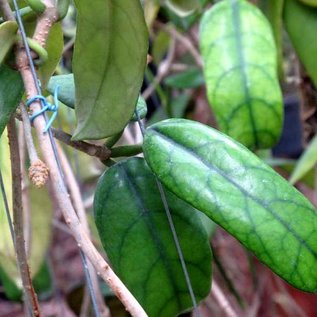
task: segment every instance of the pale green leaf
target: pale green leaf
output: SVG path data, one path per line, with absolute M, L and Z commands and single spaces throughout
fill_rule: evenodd
M 299 180 L 311 169 L 312 169 L 317 162 L 317 134 L 311 141 L 307 147 L 305 151 L 301 156 L 295 167 L 295 168 L 292 173 L 289 180 L 291 184 L 294 184 Z
M 16 33 L 18 29 L 18 24 L 14 21 L 7 21 L 1 24 L 0 25 L 0 44 L 1 42 L 0 49 L 0 66 L 7 54 L 10 50 L 14 43 L 16 39 Z
M 254 149 L 272 147 L 279 139 L 283 121 L 282 106 L 282 96 L 277 76 L 277 64 L 275 43 L 269 23 L 260 10 L 245 0 L 225 0 L 216 4 L 209 10 L 205 12 L 201 22 L 200 33 L 200 45 L 204 63 L 204 70 L 209 101 L 215 114 L 221 130 L 248 147 Z

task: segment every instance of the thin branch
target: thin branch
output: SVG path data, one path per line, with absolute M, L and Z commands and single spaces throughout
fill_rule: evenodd
M 45 120 L 43 116 L 38 116 L 34 121 L 34 123 L 39 143 L 45 162 L 49 168 L 51 182 L 58 206 L 61 211 L 79 246 L 94 266 L 98 273 L 107 283 L 132 316 L 143 317 L 147 316 L 144 310 L 134 297 L 122 282 L 115 274 L 94 246 L 77 216 L 60 173 L 51 142 L 48 134 L 43 132 L 45 128 L 46 124 Z M 38 19 L 37 24 L 33 38 L 44 46 L 50 29 L 52 25 L 57 19 L 58 15 L 56 9 L 47 8 L 44 12 Z M 26 91 L 27 99 L 37 94 L 36 84 L 33 79 L 30 67 L 28 63 L 26 54 L 24 49 L 20 48 L 17 53 L 17 65 L 22 76 Z M 34 102 L 30 107 L 33 112 L 38 111 L 42 108 L 39 102 Z
M 51 130 L 53 137 L 60 141 L 69 146 L 90 156 L 96 157 L 103 161 L 108 160 L 111 156 L 111 149 L 105 145 L 101 146 L 83 141 L 72 141 L 72 135 L 65 132 L 59 129 L 51 128 Z M 16 117 L 18 120 L 22 120 L 28 124 L 26 125 L 30 125 L 28 117 L 24 118 L 24 115 L 21 110 L 21 114 L 16 112 Z M 32 133 L 27 133 L 26 139 L 32 137 Z M 26 129 L 29 130 L 29 128 Z
M 101 146 L 89 143 L 82 141 L 73 141 L 71 140 L 72 136 L 64 131 L 52 128 L 51 130 L 54 137 L 58 140 L 74 148 L 91 156 L 97 157 L 98 158 L 102 161 L 109 159 L 111 155 L 111 150 L 105 146 Z
M 23 124 L 23 128 L 29 157 L 31 162 L 29 170 L 29 176 L 33 184 L 37 187 L 41 187 L 45 185 L 47 181 L 48 177 L 48 169 L 46 165 L 39 159 L 38 154 L 35 147 L 31 130 L 31 125 L 28 113 L 23 103 L 21 103 L 20 108 Z
M 239 317 L 239 316 L 235 311 L 228 300 L 215 280 L 213 280 L 212 283 L 212 288 L 211 293 L 214 297 L 215 298 L 219 305 L 226 314 L 226 316 L 231 317 Z
M 175 41 L 172 41 L 172 43 L 168 52 L 166 59 L 160 63 L 157 74 L 150 86 L 142 93 L 143 98 L 146 100 L 150 97 L 155 90 L 156 88 L 161 82 L 168 74 L 170 72 L 170 68 L 173 62 L 175 54 Z
M 82 196 L 76 179 L 73 173 L 70 165 L 68 161 L 66 156 L 62 150 L 62 149 L 57 143 L 57 147 L 60 159 L 61 164 L 64 174 L 66 182 L 67 183 L 72 201 L 80 221 L 82 224 L 86 233 L 90 236 L 90 232 L 86 215 L 86 211 L 82 200 Z M 105 304 L 99 287 L 98 278 L 94 269 L 90 261 L 89 260 L 87 264 L 95 295 L 100 314 L 100 316 L 109 317 L 110 313 L 109 308 Z
M 19 268 L 21 274 L 22 282 L 27 302 L 32 309 L 33 315 L 37 317 L 41 316 L 40 310 L 36 294 L 33 287 L 30 271 L 29 269 L 25 247 L 24 233 L 23 216 L 22 191 L 21 182 L 20 158 L 18 141 L 14 118 L 12 118 L 7 126 L 10 145 L 11 166 L 12 182 L 13 204 L 13 211 L 14 227 L 16 243 L 16 251 Z
M 183 46 L 187 49 L 194 59 L 197 65 L 201 68 L 203 67 L 203 62 L 201 57 L 200 54 L 196 48 L 192 43 L 192 41 L 182 34 L 176 30 L 173 26 L 164 24 L 160 22 L 156 21 L 154 25 L 169 34 L 178 41 L 183 44 Z

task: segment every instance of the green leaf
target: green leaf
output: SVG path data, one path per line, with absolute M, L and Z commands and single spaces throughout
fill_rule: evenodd
M 196 208 L 200 210 L 234 236 L 277 274 L 294 286 L 305 291 L 317 292 L 317 215 L 315 209 L 308 200 L 285 180 L 246 148 L 218 131 L 195 122 L 179 119 L 170 119 L 154 125 L 146 130 L 144 142 L 144 152 L 145 158 L 152 170 L 169 190 Z
M 300 179 L 311 169 L 312 169 L 317 162 L 317 134 L 310 142 L 305 151 L 300 158 L 295 167 L 290 177 L 289 183 L 294 184 Z
M 50 30 L 47 42 L 45 48 L 48 53 L 48 60 L 44 64 L 39 67 L 38 74 L 41 81 L 42 87 L 46 87 L 48 81 L 54 72 L 61 58 L 64 46 L 63 32 L 61 23 L 55 23 Z
M 96 0 L 93 5 L 88 1 L 75 0 L 78 15 L 77 20 L 77 29 L 73 61 L 73 68 L 76 90 L 76 111 L 78 123 L 74 136 L 75 140 L 88 139 L 100 139 L 121 132 L 132 116 L 143 79 L 146 64 L 148 47 L 148 34 L 142 8 L 139 0 Z
M 283 121 L 282 108 L 282 97 L 277 76 L 277 64 L 275 43 L 269 23 L 260 11 L 253 5 L 243 0 L 224 0 L 205 12 L 201 22 L 200 33 L 200 46 L 205 65 L 204 70 L 206 81 L 209 101 L 213 109 L 220 127 L 227 134 L 248 147 L 254 149 L 272 147 L 279 139 Z
M 4 65 L 0 65 L 0 136 L 1 136 L 7 123 L 16 109 L 20 100 L 21 100 L 23 94 L 24 88 L 22 79 L 19 73 L 11 69 Z
M 301 3 L 297 0 L 285 0 L 284 11 L 284 21 L 286 29 L 293 45 L 300 60 L 304 65 L 307 72 L 312 79 L 317 88 L 317 61 L 316 57 L 317 51 L 316 32 L 317 26 L 317 9 L 309 7 Z
M 140 119 L 142 119 L 146 117 L 147 113 L 147 105 L 145 99 L 141 96 L 143 95 L 139 95 L 135 108 L 137 112 Z M 132 118 L 131 119 L 132 121 L 136 121 L 139 119 L 134 111 Z
M 284 0 L 259 0 L 259 6 L 266 16 L 271 24 L 276 45 L 277 49 L 278 59 L 278 64 L 279 74 L 280 78 L 283 78 L 283 35 L 282 37 L 283 25 L 282 18 L 283 14 Z
M 56 86 L 60 86 L 58 96 L 59 100 L 70 108 L 74 108 L 75 102 L 75 89 L 74 78 L 73 74 L 68 74 L 66 75 L 60 75 L 51 77 L 47 87 L 48 92 L 53 95 L 55 90 Z M 145 100 L 140 94 L 137 101 L 136 106 L 135 106 L 139 114 L 140 118 L 144 118 L 147 113 L 147 106 Z M 131 120 L 135 121 L 137 120 L 134 112 Z
M 71 108 L 74 108 L 75 104 L 75 87 L 74 78 L 73 74 L 69 74 L 65 75 L 52 76 L 48 83 L 47 88 L 48 92 L 53 95 L 55 90 L 56 86 L 60 86 L 59 87 L 58 99 L 67 106 Z
M 310 6 L 317 7 L 317 0 L 298 0 L 305 4 Z
M 182 17 L 188 16 L 189 15 L 195 12 L 200 6 L 200 1 L 198 0 L 167 0 L 166 3 L 171 10 L 172 10 L 178 15 Z
M 186 285 L 184 276 L 159 192 L 155 178 L 147 166 L 144 160 L 140 158 L 134 158 L 119 163 L 108 169 L 100 179 L 97 186 L 94 203 L 95 219 L 101 240 L 114 269 L 151 317 L 171 317 L 192 306 L 191 300 Z M 166 191 L 166 195 L 195 294 L 198 301 L 208 295 L 210 287 L 211 275 L 211 252 L 207 235 L 198 217 L 196 210 L 170 193 Z
M 0 44 L 1 42 L 0 51 L 0 64 L 1 64 L 13 45 L 16 39 L 16 33 L 18 29 L 18 24 L 14 21 L 7 21 L 1 24 L 0 25 Z
M 196 88 L 202 86 L 205 82 L 203 75 L 200 69 L 198 68 L 191 68 L 183 72 L 171 75 L 165 78 L 164 83 L 168 86 L 181 89 L 192 88 Z

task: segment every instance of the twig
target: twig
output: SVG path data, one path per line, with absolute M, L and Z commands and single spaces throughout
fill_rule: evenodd
M 61 130 L 53 128 L 51 128 L 51 130 L 53 137 L 67 145 L 86 154 L 90 156 L 93 156 L 98 158 L 102 161 L 109 159 L 111 155 L 111 150 L 106 145 L 102 145 L 102 146 L 90 143 L 83 141 L 71 141 L 72 135 L 69 134 Z M 28 124 L 26 125 L 30 125 L 30 123 L 27 117 L 22 119 L 22 112 L 21 110 L 21 114 L 17 113 L 16 112 L 16 117 L 18 120 L 22 120 Z M 28 133 L 27 134 L 27 138 L 31 137 L 33 135 Z M 26 129 L 29 130 L 29 128 Z
M 76 211 L 80 221 L 84 228 L 86 233 L 90 236 L 89 226 L 88 225 L 85 208 L 82 200 L 82 196 L 76 179 L 73 173 L 70 165 L 61 147 L 57 145 L 58 152 L 61 164 L 64 174 L 66 182 L 68 186 L 71 198 L 73 202 L 74 207 Z M 92 264 L 88 261 L 87 265 L 94 290 L 98 307 L 99 308 L 100 316 L 109 317 L 110 313 L 109 308 L 105 304 L 99 287 L 98 278 Z
M 175 40 L 174 42 L 173 40 L 166 58 L 159 66 L 157 75 L 154 79 L 152 83 L 142 94 L 143 98 L 146 100 L 150 97 L 162 80 L 166 77 L 170 70 L 170 66 L 172 65 L 175 53 Z
M 12 118 L 7 126 L 10 145 L 11 166 L 12 182 L 13 204 L 13 211 L 14 227 L 16 243 L 16 251 L 19 268 L 21 274 L 22 282 L 27 302 L 32 308 L 33 315 L 37 317 L 41 316 L 40 310 L 36 294 L 33 287 L 31 276 L 27 260 L 24 237 L 23 214 L 21 179 L 21 177 L 19 147 L 14 118 Z
M 73 141 L 71 140 L 72 136 L 69 134 L 63 131 L 56 129 L 52 128 L 51 130 L 54 137 L 60 141 L 74 148 L 91 156 L 97 157 L 98 158 L 102 161 L 109 159 L 111 154 L 111 150 L 105 146 L 101 146 L 89 143 L 82 141 Z
M 59 171 L 58 165 L 55 159 L 54 151 L 48 134 L 43 132 L 45 128 L 46 124 L 45 120 L 43 116 L 38 116 L 34 121 L 34 123 L 39 143 L 45 162 L 49 168 L 52 188 L 56 197 L 56 201 L 64 217 L 67 224 L 70 228 L 79 246 L 83 251 L 94 266 L 98 273 L 107 283 L 132 316 L 143 317 L 148 316 L 141 306 L 126 287 L 111 269 L 97 250 L 87 235 L 83 226 L 79 220 L 76 214 Z M 30 67 L 28 63 L 25 49 L 21 48 L 17 52 L 17 64 L 25 85 L 26 93 L 28 98 L 32 97 L 37 94 L 36 84 L 33 79 Z M 57 12 L 55 8 L 47 8 L 38 20 L 34 35 L 35 39 L 44 46 L 50 29 L 52 25 L 57 19 Z M 30 106 L 33 112 L 41 110 L 40 102 L 35 102 Z
M 29 170 L 29 176 L 33 184 L 37 187 L 41 187 L 45 185 L 47 181 L 48 177 L 48 169 L 46 165 L 39 159 L 33 140 L 31 129 L 31 125 L 28 113 L 23 103 L 20 104 L 20 109 L 22 117 L 25 140 L 27 147 L 29 157 L 31 162 Z
M 218 303 L 219 305 L 226 314 L 229 317 L 238 317 L 238 315 L 233 308 L 229 302 L 219 286 L 215 280 L 213 280 L 212 284 L 212 288 L 211 292 L 214 297 Z
M 18 138 L 19 142 L 20 158 L 20 165 L 22 181 L 21 185 L 22 187 L 22 204 L 23 202 L 24 227 L 25 247 L 27 256 L 30 255 L 32 236 L 31 216 L 29 190 L 29 183 L 26 176 L 25 157 L 26 152 L 25 147 L 23 127 L 20 123 L 18 132 L 19 132 Z
M 190 39 L 183 35 L 170 25 L 167 25 L 162 23 L 158 21 L 156 21 L 154 25 L 169 34 L 174 38 L 183 44 L 184 48 L 185 46 L 189 52 L 193 57 L 197 65 L 202 69 L 203 65 L 202 59 L 198 51 L 194 45 L 192 43 Z

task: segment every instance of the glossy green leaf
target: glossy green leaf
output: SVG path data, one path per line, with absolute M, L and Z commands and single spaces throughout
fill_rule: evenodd
M 0 49 L 0 64 L 1 64 L 13 45 L 16 39 L 16 33 L 18 29 L 18 24 L 14 21 L 7 21 L 1 24 L 0 25 L 0 44 L 1 42 Z
M 23 82 L 19 73 L 15 71 L 4 65 L 0 65 L 0 137 L 3 132 L 5 127 L 12 115 L 15 111 L 23 94 L 24 89 Z
M 116 272 L 151 317 L 172 317 L 184 310 L 190 308 L 192 304 L 165 212 L 155 179 L 143 158 L 134 158 L 119 163 L 107 170 L 98 183 L 95 195 L 94 206 L 96 224 L 103 245 Z M 195 294 L 198 301 L 208 295 L 210 287 L 211 276 L 211 252 L 207 235 L 198 217 L 196 210 L 170 193 L 166 191 L 167 198 Z
M 305 291 L 317 292 L 317 212 L 310 202 L 284 179 L 257 157 L 243 146 L 220 132 L 196 122 L 180 119 L 170 119 L 154 125 L 146 130 L 144 142 L 144 155 L 150 167 L 164 185 L 177 196 L 203 212 L 235 237 L 246 247 L 277 274 L 294 286 Z
M 47 50 L 48 54 L 48 60 L 44 64 L 39 67 L 38 73 L 41 83 L 42 87 L 46 87 L 48 81 L 54 72 L 61 58 L 63 52 L 64 44 L 63 32 L 62 28 L 61 23 L 55 23 L 50 30 L 48 38 L 45 49 Z
M 285 0 L 284 11 L 284 21 L 286 29 L 293 45 L 300 60 L 304 65 L 307 72 L 312 79 L 317 88 L 317 61 L 316 57 L 317 53 L 316 28 L 317 30 L 317 9 L 305 5 L 296 0 Z
M 141 119 L 145 118 L 147 114 L 147 105 L 145 99 L 141 96 L 143 95 L 139 95 L 135 108 L 138 114 L 138 117 L 134 111 L 132 118 L 130 119 L 133 121 L 137 121 L 139 116 L 140 120 Z
M 74 108 L 75 102 L 75 89 L 74 78 L 73 74 L 68 74 L 66 75 L 60 75 L 51 77 L 47 87 L 48 92 L 53 95 L 55 90 L 56 86 L 60 86 L 58 96 L 59 100 L 70 108 Z M 145 100 L 140 94 L 137 101 L 136 106 L 135 106 L 141 118 L 145 117 L 147 113 L 147 106 Z M 131 119 L 132 120 L 136 121 L 136 117 L 134 113 Z
M 291 184 L 294 184 L 304 176 L 308 171 L 314 167 L 317 162 L 317 134 L 311 141 L 307 147 L 307 148 L 300 158 L 295 167 L 295 168 L 292 173 L 289 180 Z
M 192 88 L 196 88 L 202 86 L 205 82 L 203 75 L 200 69 L 196 68 L 191 68 L 183 72 L 171 75 L 165 78 L 164 83 L 168 86 L 181 89 Z
M 145 21 L 142 8 L 139 0 L 97 0 L 92 4 L 88 1 L 76 0 L 77 16 L 77 29 L 73 60 L 73 68 L 76 90 L 76 112 L 78 123 L 74 136 L 75 140 L 86 139 L 100 139 L 121 132 L 132 116 L 143 79 L 147 59 L 148 43 L 147 27 Z
M 200 7 L 200 1 L 198 0 L 166 0 L 166 3 L 171 10 L 172 10 L 178 15 L 183 17 L 191 14 Z
M 225 0 L 218 3 L 205 13 L 201 21 L 200 34 L 200 46 L 205 65 L 204 70 L 208 94 L 208 99 L 213 109 L 220 127 L 227 134 L 248 147 L 254 149 L 272 147 L 279 139 L 283 121 L 282 108 L 282 97 L 277 76 L 277 64 L 275 43 L 269 23 L 260 10 L 245 0 Z

